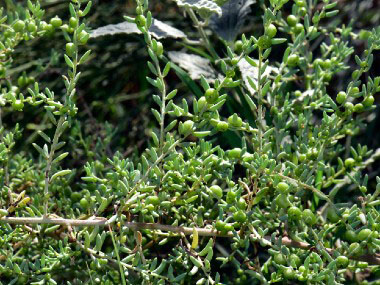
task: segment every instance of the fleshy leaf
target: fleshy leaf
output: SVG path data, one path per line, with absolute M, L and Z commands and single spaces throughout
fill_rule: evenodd
M 239 33 L 245 21 L 247 16 L 251 10 L 250 5 L 256 2 L 253 0 L 230 0 L 222 6 L 222 13 L 221 18 L 213 15 L 210 20 L 210 26 L 215 32 L 219 36 L 225 40 L 230 42 L 234 41 L 236 37 Z
M 96 29 L 91 32 L 91 37 L 94 38 L 101 36 L 119 34 L 141 34 L 141 32 L 134 23 L 122 22 L 122 23 L 104 26 Z M 186 38 L 186 35 L 181 31 L 167 24 L 156 19 L 153 19 L 152 25 L 149 30 L 154 37 L 158 39 L 165 38 Z
M 219 17 L 222 13 L 222 9 L 212 0 L 175 0 L 175 1 L 179 7 L 188 8 L 195 10 L 202 15 L 209 13 L 215 13 L 219 15 Z
M 197 55 L 184 53 L 185 52 L 178 52 L 172 51 L 168 53 L 170 60 L 177 64 L 188 72 L 190 77 L 194 80 L 199 80 L 202 74 L 208 82 L 214 82 L 218 78 L 222 78 L 220 74 L 212 67 L 209 60 Z

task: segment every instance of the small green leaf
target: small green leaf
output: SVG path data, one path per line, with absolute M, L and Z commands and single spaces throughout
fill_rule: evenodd
M 176 89 L 172 91 L 166 96 L 166 100 L 170 100 L 174 98 L 176 95 L 178 90 Z
M 56 179 L 56 178 L 70 174 L 73 171 L 71 170 L 63 170 L 56 172 L 52 177 L 51 176 L 50 183 Z
M 57 163 L 65 158 L 69 153 L 67 152 L 65 152 L 61 154 L 55 158 L 52 162 L 52 164 L 53 164 Z
M 48 154 L 47 156 L 46 154 L 42 148 L 35 143 L 32 143 L 33 147 L 40 153 L 40 155 L 46 159 L 48 158 Z
M 51 139 L 42 131 L 39 130 L 37 133 L 43 138 L 46 142 L 51 143 Z
M 80 64 L 81 64 L 85 63 L 88 59 L 91 53 L 91 50 L 89 50 L 80 58 L 79 63 Z
M 74 66 L 74 65 L 70 58 L 65 54 L 64 53 L 64 58 L 67 65 L 71 68 L 75 67 Z

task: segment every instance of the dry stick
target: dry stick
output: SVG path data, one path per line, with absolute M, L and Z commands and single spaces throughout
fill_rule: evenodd
M 0 218 L 0 224 L 55 224 L 70 226 L 99 226 L 103 227 L 108 226 L 109 222 L 106 218 L 97 218 L 85 220 L 40 217 L 36 218 L 9 217 Z M 193 228 L 167 225 L 152 223 L 124 222 L 123 225 L 132 230 L 157 230 L 176 233 L 183 233 L 186 235 L 193 235 Z M 195 228 L 199 236 L 224 237 L 233 237 L 234 233 L 230 232 L 223 234 L 213 229 L 201 228 Z M 287 237 L 282 237 L 282 244 L 289 247 L 298 248 L 305 250 L 310 250 L 313 246 L 305 242 L 300 242 L 292 240 Z M 380 265 L 380 254 L 370 255 L 369 253 L 358 257 L 352 257 L 351 259 L 368 262 L 369 264 Z M 255 234 L 251 234 L 251 238 L 261 240 L 259 239 L 264 239 L 268 245 L 271 243 L 271 238 L 269 235 L 262 238 Z M 335 249 L 327 248 L 326 249 L 329 254 L 333 254 L 334 250 Z M 277 242 L 278 238 L 274 241 Z

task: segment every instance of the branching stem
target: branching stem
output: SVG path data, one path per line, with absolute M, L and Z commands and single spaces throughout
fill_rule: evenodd
M 259 149 L 260 153 L 262 152 L 262 148 L 263 142 L 262 144 L 263 136 L 263 117 L 262 119 L 263 112 L 262 107 L 263 109 L 262 102 L 262 98 L 261 77 L 262 76 L 261 71 L 263 58 L 261 49 L 259 49 L 259 57 L 258 76 L 257 80 L 258 88 L 258 127 L 259 145 Z
M 9 224 L 52 224 L 56 225 L 56 224 L 68 226 L 96 226 L 105 227 L 109 225 L 107 218 L 96 218 L 85 220 L 39 217 L 28 218 L 20 217 L 4 217 L 0 219 L 0 224 L 8 223 Z M 182 233 L 186 235 L 193 235 L 193 228 L 189 227 L 174 226 L 155 223 L 126 222 L 122 225 L 132 230 L 157 230 L 165 232 L 170 232 L 179 234 Z M 215 229 L 203 228 L 195 228 L 199 236 L 222 237 L 234 237 L 235 235 L 233 232 L 221 233 Z M 289 247 L 298 248 L 306 250 L 310 250 L 312 246 L 305 242 L 300 242 L 292 240 L 285 236 L 281 238 L 282 244 Z M 367 254 L 357 257 L 352 257 L 352 259 L 367 262 L 374 265 L 380 265 L 380 254 L 373 255 Z M 270 235 L 263 238 L 259 236 L 256 233 L 249 236 L 255 240 L 263 240 L 264 244 L 269 246 L 272 244 Z M 326 248 L 326 251 L 330 254 L 334 253 L 334 249 Z M 238 231 L 237 234 L 241 234 Z
M 190 17 L 194 23 L 200 34 L 205 44 L 205 46 L 210 53 L 214 59 L 218 59 L 219 57 L 210 42 L 206 33 L 203 28 L 202 24 L 199 21 L 197 17 L 192 9 L 188 9 L 185 11 L 187 11 Z

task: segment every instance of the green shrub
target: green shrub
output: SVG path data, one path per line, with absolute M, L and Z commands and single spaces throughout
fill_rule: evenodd
M 374 95 L 380 91 L 380 77 L 372 78 L 370 74 L 375 52 L 380 51 L 380 28 L 355 33 L 350 26 L 339 25 L 333 20 L 339 17 L 338 2 L 296 0 L 247 1 L 175 0 L 179 8 L 194 25 L 198 39 L 194 40 L 194 31 L 186 33 L 152 17 L 147 0 L 136 0 L 135 16 L 125 16 L 126 22 L 91 30 L 87 26 L 92 1 L 71 0 L 66 18 L 53 15 L 49 21 L 43 20 L 44 12 L 38 1 L 0 11 L 0 206 L 0 280 L 5 284 L 257 284 L 275 283 L 343 284 L 348 280 L 375 280 L 379 277 L 380 253 L 380 180 L 367 170 L 380 156 L 380 151 L 353 143 L 352 139 L 359 136 L 376 108 Z M 128 141 L 119 140 L 114 153 L 110 148 L 114 132 L 111 125 L 101 122 L 106 134 L 96 139 L 96 145 L 83 136 L 85 124 L 78 112 L 78 88 L 88 61 L 97 61 L 90 53 L 88 43 L 95 46 L 98 37 L 119 34 L 139 34 L 147 49 L 149 76 L 145 79 L 152 87 L 153 99 L 151 128 L 143 134 L 151 136 L 147 148 L 136 155 L 123 155 Z M 62 35 L 66 42 L 59 47 L 62 56 L 50 55 L 50 63 L 61 60 L 67 70 L 58 84 L 48 87 L 42 76 L 29 76 L 19 62 L 17 48 L 29 41 L 51 40 Z M 260 22 L 255 31 L 241 35 L 240 31 L 253 6 Z M 358 38 L 366 42 L 363 54 L 354 51 L 353 44 Z M 338 78 L 344 80 L 344 88 L 338 91 L 335 83 Z M 34 132 L 30 133 L 31 123 L 36 123 L 31 114 L 38 117 Z M 351 67 L 349 57 L 355 58 L 356 65 Z M 171 51 L 169 38 L 176 39 Z M 184 48 L 179 52 L 178 43 Z

